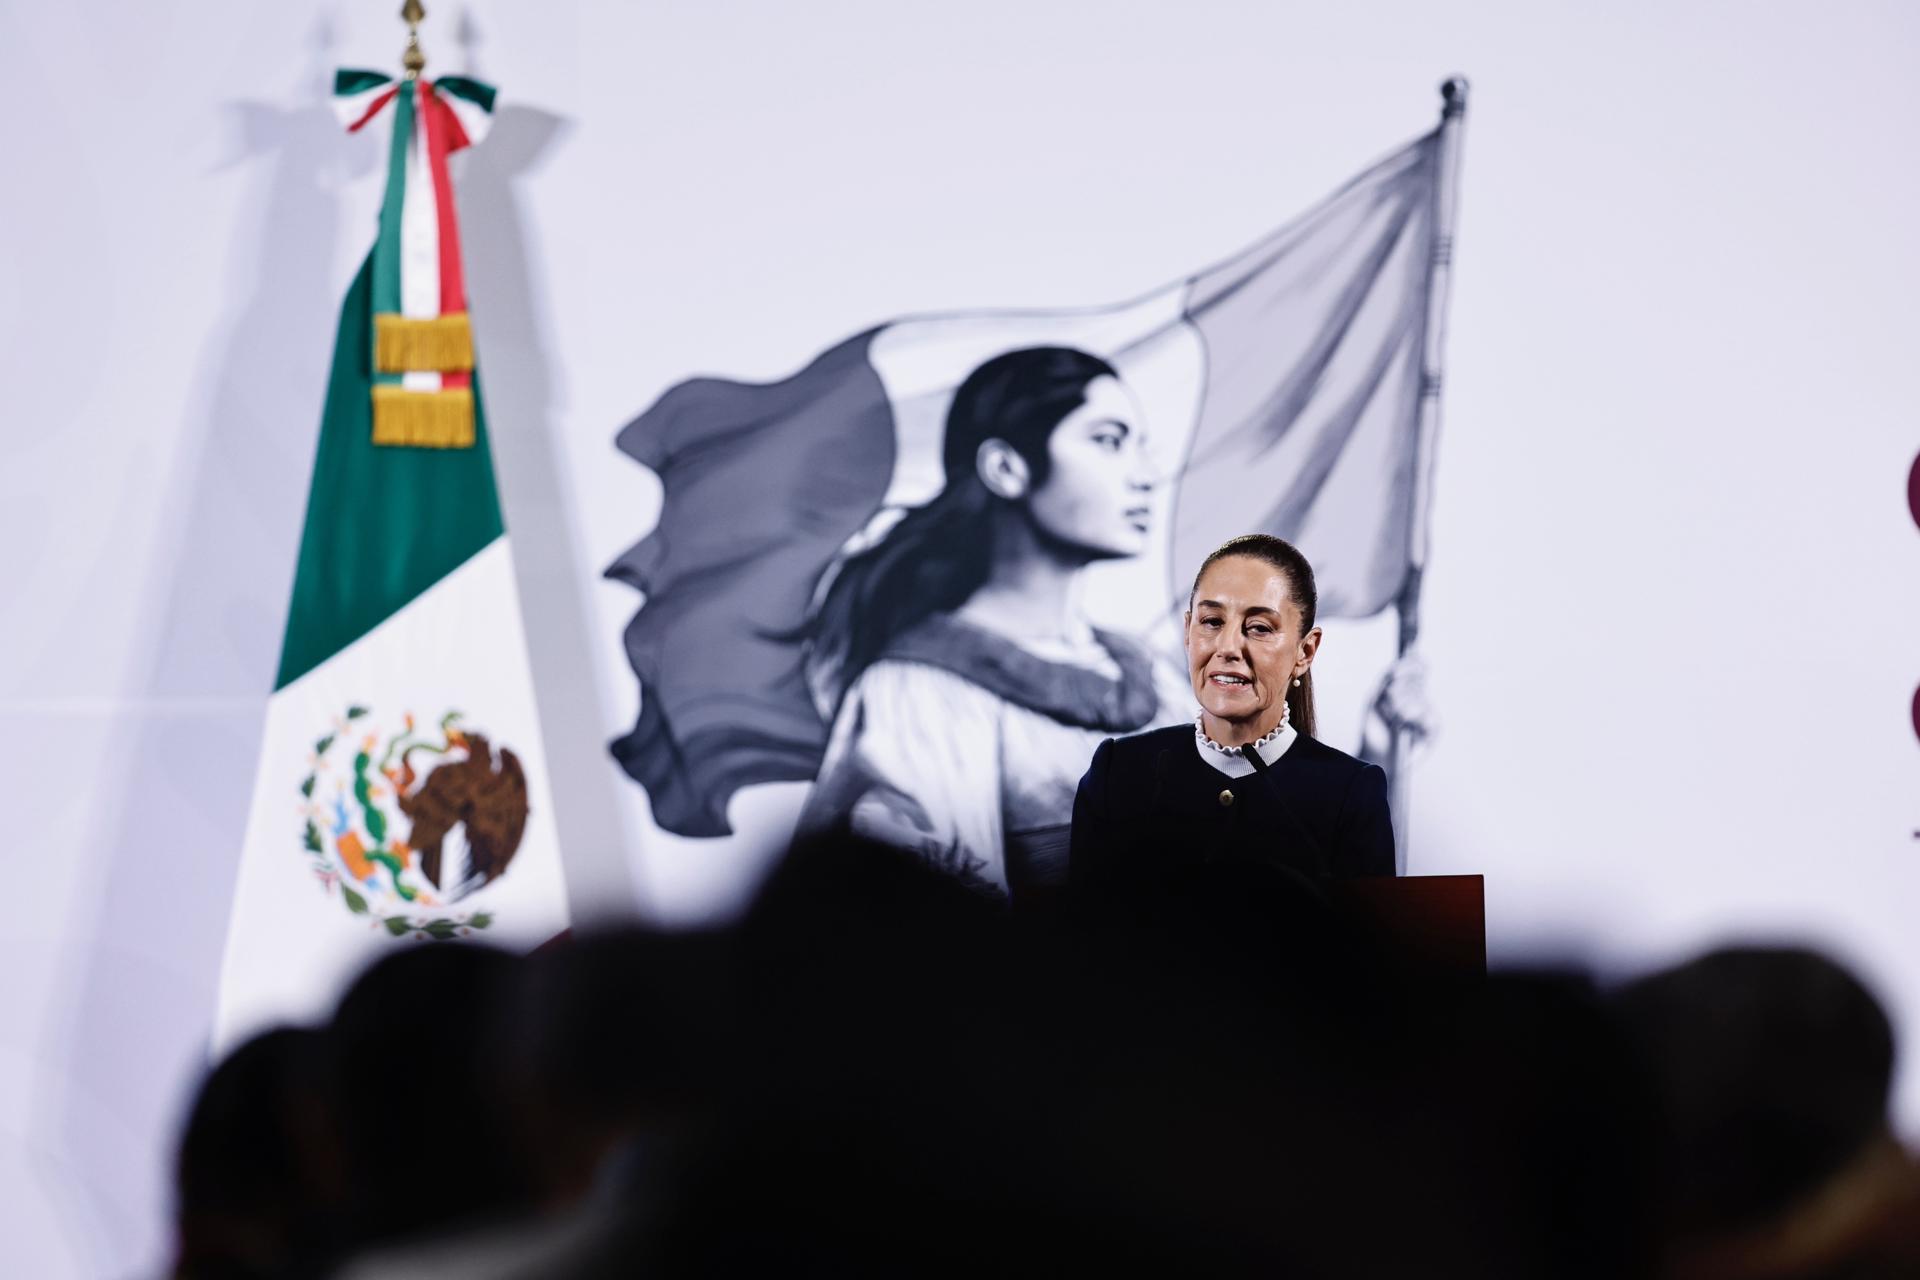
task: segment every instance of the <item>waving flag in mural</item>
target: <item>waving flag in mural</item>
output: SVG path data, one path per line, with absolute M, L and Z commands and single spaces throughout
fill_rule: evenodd
M 223 966 L 216 1038 L 225 1043 L 268 1020 L 312 1016 L 347 975 L 398 940 L 473 936 L 536 943 L 567 927 L 566 906 L 513 569 L 492 468 L 468 319 L 447 156 L 484 135 L 494 91 L 474 81 L 340 72 L 335 106 L 354 131 L 391 107 L 394 129 L 378 238 L 343 304 L 278 676 L 271 700 Z
M 1161 676 L 1193 566 L 1226 537 L 1262 529 L 1296 542 L 1317 567 L 1322 617 L 1362 617 L 1397 604 L 1410 618 L 1421 564 L 1451 177 L 1464 84 L 1450 82 L 1441 126 L 1366 170 L 1316 209 L 1222 263 L 1129 303 L 1092 309 L 930 316 L 895 320 L 837 344 L 788 380 L 759 386 L 702 377 L 675 386 L 618 434 L 619 448 L 660 475 L 665 493 L 658 526 L 607 571 L 646 595 L 624 638 L 643 693 L 637 726 L 611 744 L 619 764 L 647 790 L 657 824 L 683 836 L 728 834 L 727 802 L 741 786 L 818 778 L 810 811 L 854 813 L 879 794 L 892 815 L 878 824 L 957 870 L 1006 888 L 1025 874 L 1052 875 L 1075 784 L 1099 738 L 1192 716 L 1183 673 Z M 981 624 L 980 594 L 1023 551 L 990 517 L 1018 506 L 1044 534 L 1041 555 L 1069 564 L 1060 637 L 1011 637 Z M 1115 462 L 1077 462 L 1070 409 Z M 1011 488 L 980 468 L 1000 440 L 1012 441 Z M 1046 497 L 1066 486 L 1079 507 Z

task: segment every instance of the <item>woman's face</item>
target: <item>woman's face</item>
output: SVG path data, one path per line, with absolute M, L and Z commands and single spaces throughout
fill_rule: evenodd
M 1048 438 L 1049 469 L 1045 482 L 1027 495 L 1030 517 L 1048 537 L 1102 558 L 1130 557 L 1145 551 L 1151 519 L 1150 499 L 1153 482 L 1144 445 L 1143 415 L 1132 393 L 1116 378 L 1101 375 L 1087 385 L 1084 403 L 1060 421 Z
M 1258 739 L 1279 724 L 1290 682 L 1309 668 L 1321 634 L 1317 627 L 1303 635 L 1301 609 L 1291 598 L 1287 576 L 1261 559 L 1229 555 L 1210 566 L 1201 578 L 1185 621 L 1185 646 L 1194 692 L 1205 714 L 1209 735 L 1228 746 Z

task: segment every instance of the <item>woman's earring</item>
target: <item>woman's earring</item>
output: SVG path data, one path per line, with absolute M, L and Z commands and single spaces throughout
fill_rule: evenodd
M 1292 682 L 1295 687 L 1300 687 L 1302 683 L 1300 678 L 1296 677 Z

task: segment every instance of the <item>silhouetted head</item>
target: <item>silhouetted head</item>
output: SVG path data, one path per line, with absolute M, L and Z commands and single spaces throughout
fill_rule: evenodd
M 738 1065 L 732 1043 L 735 1015 L 728 970 L 728 939 L 716 934 L 626 929 L 580 936 L 531 956 L 521 965 L 497 1027 L 504 1082 L 542 1202 L 555 1207 L 577 1200 L 607 1177 L 608 1162 L 628 1153 L 653 1164 L 692 1141 L 709 1122 L 723 1089 Z
M 518 961 L 504 952 L 468 943 L 411 944 L 366 969 L 341 999 L 331 1026 L 334 1092 L 341 1104 L 340 1134 L 349 1186 L 351 1243 L 356 1247 L 449 1229 L 523 1210 L 531 1200 L 525 1168 L 517 1150 L 489 1048 L 496 1040 L 492 1020 L 498 1016 Z
M 1670 1217 L 1677 1230 L 1697 1232 L 1739 1228 L 1766 1220 L 1846 1165 L 1886 1129 L 1894 1049 L 1891 1025 L 1874 996 L 1843 967 L 1811 951 L 1794 948 L 1737 948 L 1717 951 L 1625 987 L 1615 1001 L 1624 1025 L 1647 1064 L 1660 1094 Z
M 339 1158 L 332 1145 L 335 1114 L 326 1102 L 324 1036 L 312 1029 L 285 1027 L 265 1032 L 234 1049 L 205 1079 L 193 1104 L 180 1142 L 175 1169 L 177 1248 L 175 1274 L 182 1276 L 246 1274 L 304 1274 L 318 1273 L 328 1246 L 326 1235 L 338 1191 Z

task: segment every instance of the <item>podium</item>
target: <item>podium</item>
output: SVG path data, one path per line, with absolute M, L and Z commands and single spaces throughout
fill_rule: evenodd
M 1480 977 L 1486 974 L 1484 879 L 1481 875 L 1370 877 L 1332 882 L 1328 895 L 1334 910 L 1377 939 L 1389 951 L 1414 968 L 1435 974 Z

